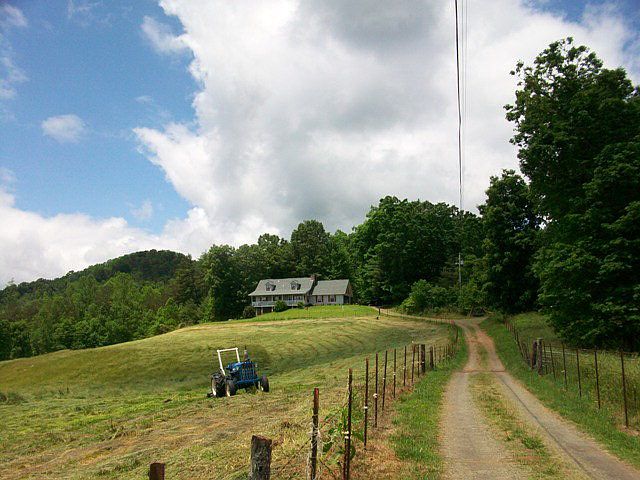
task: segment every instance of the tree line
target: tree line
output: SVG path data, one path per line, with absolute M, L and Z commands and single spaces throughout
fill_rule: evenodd
M 519 79 L 514 103 L 506 106 L 506 117 L 515 126 L 512 141 L 518 148 L 521 174 L 509 169 L 491 178 L 484 204 L 479 206 L 479 216 L 444 203 L 383 197 L 367 214 L 365 220 L 348 232 L 327 232 L 321 222 L 309 219 L 299 224 L 288 239 L 270 234 L 261 234 L 256 243 L 239 246 L 214 245 L 197 260 L 174 252 L 139 252 L 56 279 L 11 285 L 0 291 L 0 359 L 33 355 L 65 348 L 84 348 L 127 341 L 164 332 L 189 324 L 239 318 L 249 302 L 248 296 L 260 279 L 316 275 L 323 279 L 350 278 L 358 303 L 399 306 L 412 313 L 454 310 L 470 314 L 493 310 L 510 313 L 539 309 L 547 313 L 554 328 L 567 342 L 580 345 L 640 350 L 640 102 L 638 92 L 622 69 L 605 69 L 596 54 L 568 39 L 552 43 L 529 67 L 520 62 L 512 73 Z

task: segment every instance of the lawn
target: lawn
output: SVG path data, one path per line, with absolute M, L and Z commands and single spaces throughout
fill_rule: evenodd
M 377 351 L 406 345 L 411 342 L 444 343 L 450 334 L 449 327 L 408 319 L 353 316 L 340 318 L 311 318 L 271 321 L 264 317 L 252 322 L 236 321 L 198 325 L 144 340 L 94 349 L 57 352 L 37 357 L 0 362 L 0 389 L 9 401 L 0 404 L 0 466 L 4 478 L 143 478 L 150 461 L 167 462 L 167 475 L 171 478 L 245 478 L 250 434 L 263 434 L 275 439 L 274 466 L 280 465 L 293 455 L 307 439 L 313 386 L 320 386 L 322 416 L 343 401 L 348 367 L 355 367 L 354 376 L 361 376 L 365 357 Z M 206 399 L 210 375 L 214 368 L 212 354 L 216 348 L 245 345 L 261 370 L 269 374 L 272 390 L 269 394 L 241 392 L 233 398 Z M 305 463 L 303 450 L 298 466 L 303 470 Z
M 300 319 L 309 318 L 313 319 L 326 318 L 360 317 L 377 315 L 377 309 L 369 306 L 357 305 L 329 305 L 325 306 L 313 306 L 305 308 L 291 308 L 281 312 L 271 312 L 258 316 L 250 320 L 257 321 L 277 320 L 288 319 Z
M 637 356 L 626 358 L 627 394 L 631 429 L 625 429 L 623 417 L 619 355 L 601 352 L 598 356 L 601 397 L 601 408 L 598 409 L 596 390 L 594 353 L 590 351 L 580 351 L 579 356 L 581 377 L 579 384 L 577 374 L 577 360 L 575 351 L 566 351 L 563 359 L 561 347 L 554 348 L 553 363 L 544 375 L 534 374 L 523 360 L 512 335 L 497 318 L 489 318 L 480 325 L 494 340 L 497 352 L 506 368 L 515 376 L 546 405 L 572 421 L 602 443 L 612 452 L 636 466 L 640 466 L 640 436 L 637 431 L 639 418 L 637 393 L 640 386 L 640 361 Z M 549 331 L 542 316 L 537 314 L 527 314 L 514 317 L 512 321 L 520 333 L 520 338 L 544 338 L 551 341 L 557 341 Z M 565 370 L 567 374 L 566 390 L 564 376 Z

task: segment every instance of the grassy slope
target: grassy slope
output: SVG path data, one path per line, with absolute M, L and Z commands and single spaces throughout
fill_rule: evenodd
M 416 386 L 413 392 L 400 398 L 394 423 L 395 433 L 392 440 L 396 454 L 400 459 L 410 461 L 411 466 L 408 478 L 439 478 L 442 472 L 443 462 L 439 452 L 439 424 L 441 416 L 444 390 L 453 372 L 463 366 L 467 359 L 467 351 L 466 344 L 463 340 L 460 344 L 461 348 L 452 360 L 444 363 L 435 371 L 427 373 Z
M 274 463 L 282 462 L 307 436 L 312 386 L 321 386 L 321 409 L 326 412 L 343 397 L 346 371 L 349 366 L 362 367 L 364 356 L 381 349 L 405 345 L 413 340 L 431 343 L 446 337 L 446 327 L 407 319 L 370 317 L 366 318 L 311 319 L 248 322 L 242 321 L 199 325 L 144 340 L 90 350 L 63 351 L 37 357 L 0 363 L 0 389 L 24 401 L 0 406 L 0 467 L 7 478 L 94 478 L 141 478 L 149 461 L 166 461 L 172 478 L 212 478 L 244 470 L 251 433 L 262 433 L 278 440 L 279 444 L 274 453 Z M 248 394 L 244 392 L 231 399 L 205 399 L 209 375 L 213 369 L 212 352 L 218 348 L 246 345 L 261 370 L 269 373 L 272 389 L 270 394 Z
M 590 395 L 584 393 L 582 399 L 571 389 L 565 392 L 561 381 L 554 381 L 551 375 L 542 376 L 534 375 L 521 359 L 518 349 L 511 335 L 501 323 L 491 318 L 482 323 L 482 327 L 494 340 L 498 354 L 506 368 L 513 374 L 546 405 L 574 422 L 580 427 L 606 446 L 612 452 L 636 466 L 640 466 L 640 436 L 627 433 L 621 430 L 618 415 L 606 409 L 598 411 L 596 405 Z M 516 317 L 515 322 L 521 332 L 528 331 L 527 336 L 534 338 L 538 335 L 547 339 L 553 336 L 544 325 L 535 325 L 544 318 L 534 313 Z

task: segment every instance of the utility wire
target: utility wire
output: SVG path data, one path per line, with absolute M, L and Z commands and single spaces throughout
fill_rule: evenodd
M 460 57 L 459 24 L 458 0 L 454 0 L 455 12 L 455 35 L 456 55 L 457 97 L 458 119 L 458 156 L 459 178 L 459 208 L 460 228 L 462 228 L 463 214 L 462 210 L 463 204 L 462 160 L 462 116 L 461 93 Z M 458 283 L 460 290 L 462 286 L 462 273 L 461 269 L 462 265 L 462 260 L 461 249 L 460 247 L 458 257 Z

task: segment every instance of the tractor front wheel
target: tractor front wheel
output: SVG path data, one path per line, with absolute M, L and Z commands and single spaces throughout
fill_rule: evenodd
M 220 379 L 213 377 L 211 383 L 211 388 L 212 396 L 217 398 L 222 397 L 225 395 L 225 388 L 224 383 L 219 380 Z
M 260 380 L 260 387 L 263 392 L 269 392 L 269 383 L 268 379 L 266 375 L 263 375 Z
M 234 381 L 230 379 L 226 381 L 226 397 L 230 397 L 235 395 L 237 391 L 237 388 Z

